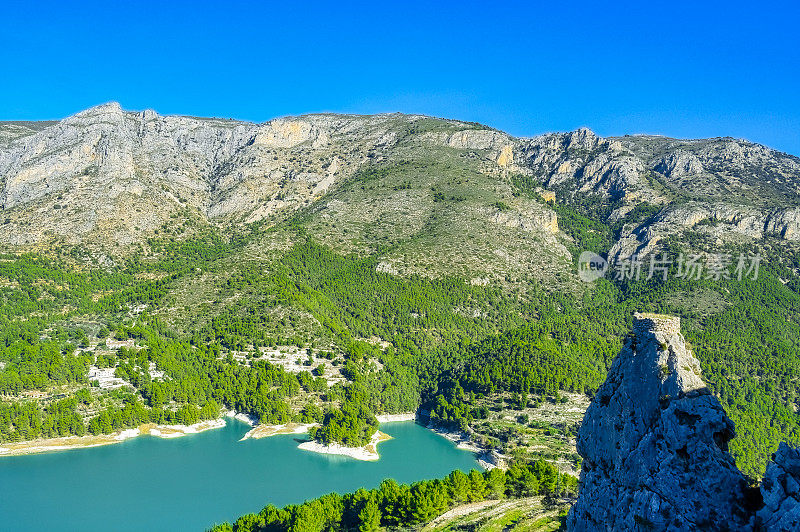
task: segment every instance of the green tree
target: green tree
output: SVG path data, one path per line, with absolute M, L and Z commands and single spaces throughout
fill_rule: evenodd
M 483 474 L 478 471 L 473 469 L 470 472 L 468 476 L 470 485 L 469 492 L 469 501 L 479 501 L 485 498 L 487 490 L 487 483 Z
M 461 471 L 457 470 L 451 473 L 448 477 L 450 491 L 452 499 L 457 503 L 467 502 L 470 498 L 471 485 L 469 477 Z
M 373 493 L 365 502 L 358 514 L 358 519 L 359 523 L 358 530 L 361 532 L 372 532 L 376 531 L 380 528 L 382 515 L 375 495 Z

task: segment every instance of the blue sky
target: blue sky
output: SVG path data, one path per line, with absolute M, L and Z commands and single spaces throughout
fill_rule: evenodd
M 396 111 L 420 113 L 481 122 L 519 136 L 588 126 L 599 134 L 656 133 L 679 137 L 740 136 L 800 156 L 800 6 L 795 2 L 551 2 L 454 3 L 262 2 L 142 2 L 26 3 L 4 0 L 0 25 L 0 119 L 50 119 L 63 117 L 93 105 L 116 99 L 127 109 L 153 108 L 160 113 L 230 117 L 258 121 L 285 115 L 325 111 L 364 113 Z

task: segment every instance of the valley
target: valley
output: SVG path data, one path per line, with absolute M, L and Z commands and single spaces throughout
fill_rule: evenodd
M 575 496 L 582 463 L 575 446 L 581 420 L 631 330 L 634 312 L 660 312 L 682 317 L 683 333 L 702 365 L 707 384 L 738 429 L 729 446 L 738 467 L 751 479 L 760 479 L 779 442 L 800 443 L 798 342 L 800 337 L 799 159 L 731 137 L 689 141 L 651 136 L 599 137 L 587 129 L 520 139 L 483 125 L 414 115 L 311 115 L 278 119 L 263 124 L 126 111 L 107 103 L 55 123 L 0 123 L 0 187 L 3 193 L 0 275 L 0 448 L 36 447 L 44 439 L 80 437 L 97 444 L 133 429 L 211 423 L 233 410 L 264 426 L 306 427 L 316 447 L 362 448 L 378 434 L 379 417 L 415 413 L 421 424 L 451 435 L 489 464 L 530 479 L 529 487 L 496 492 L 513 500 L 507 510 L 537 513 L 539 497 L 547 497 L 545 530 Z M 695 277 L 680 275 L 678 261 L 667 263 L 664 276 L 646 274 L 652 256 L 696 256 L 705 269 Z M 587 249 L 610 261 L 609 274 L 589 284 L 578 277 L 578 255 Z M 738 278 L 733 269 L 738 255 L 760 259 L 758 273 Z M 403 523 L 421 525 L 448 509 L 443 499 Z M 640 255 L 643 275 L 613 276 L 632 255 Z M 729 256 L 727 273 L 709 274 L 714 257 Z M 409 488 L 434 498 L 432 483 Z M 278 503 L 300 505 L 311 493 Z M 265 498 L 245 513 L 275 502 Z M 421 472 L 411 483 L 434 477 Z

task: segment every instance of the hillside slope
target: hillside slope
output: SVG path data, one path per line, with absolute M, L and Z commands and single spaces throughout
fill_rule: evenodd
M 467 432 L 479 445 L 511 459 L 547 458 L 566 471 L 577 471 L 576 421 L 604 377 L 636 310 L 679 314 L 710 386 L 741 431 L 730 447 L 743 472 L 758 477 L 780 440 L 800 441 L 800 283 L 796 220 L 799 159 L 735 139 L 681 140 L 644 136 L 603 139 L 586 130 L 520 139 L 478 124 L 412 115 L 312 115 L 279 119 L 262 124 L 125 111 L 108 103 L 57 122 L 0 122 L 0 184 L 2 191 L 0 285 L 0 442 L 91 431 L 107 433 L 142 422 L 213 416 L 219 407 L 247 412 L 265 423 L 337 419 L 337 409 L 359 419 L 353 425 L 369 431 L 375 412 L 429 411 L 437 424 Z M 688 276 L 676 260 L 662 276 L 648 277 L 646 256 L 640 275 L 581 282 L 575 262 L 583 249 L 598 252 L 621 264 L 630 253 L 656 251 L 670 256 L 729 257 L 727 274 Z M 740 278 L 731 270 L 737 256 L 761 258 L 761 267 Z M 92 386 L 100 371 L 105 387 Z
M 146 247 L 146 240 L 165 231 L 195 233 L 198 225 L 238 231 L 250 223 L 273 225 L 300 213 L 306 231 L 337 250 L 373 253 L 381 249 L 383 271 L 435 276 L 454 272 L 479 282 L 563 277 L 571 271 L 568 247 L 575 243 L 569 222 L 563 228 L 551 202 L 572 204 L 581 214 L 618 227 L 607 243 L 613 257 L 652 250 L 662 240 L 687 229 L 735 242 L 773 236 L 790 241 L 798 240 L 800 160 L 765 147 L 728 138 L 690 141 L 640 136 L 603 139 L 586 130 L 521 139 L 475 124 L 411 115 L 308 115 L 255 124 L 230 120 L 158 115 L 152 111 L 129 112 L 110 102 L 57 122 L 0 122 L 0 181 L 3 211 L 1 241 L 17 250 L 83 245 L 116 257 Z

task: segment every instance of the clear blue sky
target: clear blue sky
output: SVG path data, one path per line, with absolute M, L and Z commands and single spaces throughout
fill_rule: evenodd
M 244 2 L 107 2 L 21 2 L 4 0 L 0 18 L 0 119 L 50 119 L 63 117 L 93 105 L 116 99 L 127 109 L 153 108 L 159 113 L 230 117 L 258 121 L 284 115 L 324 111 L 363 113 L 402 111 L 478 121 L 520 136 L 587 126 L 600 134 L 657 133 L 679 137 L 736 136 L 800 155 L 800 9 L 797 2 L 564 2 L 398 3 L 393 8 L 382 3 Z

